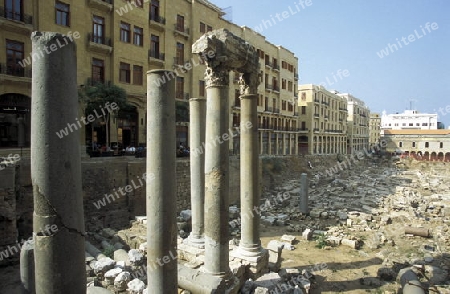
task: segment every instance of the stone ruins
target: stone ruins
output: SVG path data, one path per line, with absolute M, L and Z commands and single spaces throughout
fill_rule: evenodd
M 172 74 L 165 70 L 152 70 L 147 73 L 147 145 L 149 149 L 144 178 L 146 185 L 146 215 L 136 217 L 127 228 L 118 230 L 107 227 L 87 232 L 85 226 L 79 140 L 75 135 L 60 139 L 54 135 L 60 126 L 77 116 L 76 59 L 74 41 L 33 63 L 33 87 L 32 126 L 41 130 L 32 132 L 31 169 L 34 202 L 33 225 L 34 240 L 25 241 L 20 253 L 20 272 L 22 293 L 54 294 L 161 293 L 320 293 L 325 290 L 337 292 L 355 289 L 332 281 L 336 272 L 346 270 L 331 259 L 333 255 L 350 255 L 355 259 L 371 256 L 380 261 L 373 277 L 368 271 L 357 277 L 357 261 L 354 272 L 345 272 L 362 289 L 389 289 L 383 293 L 394 293 L 389 286 L 403 289 L 403 293 L 425 293 L 424 288 L 444 293 L 449 280 L 450 215 L 449 172 L 447 166 L 430 163 L 393 162 L 388 158 L 367 157 L 347 168 L 325 173 L 321 168 L 327 159 L 311 158 L 302 161 L 302 167 L 293 167 L 298 159 L 260 158 L 258 150 L 257 89 L 259 82 L 259 58 L 254 47 L 225 29 L 220 29 L 203 35 L 193 46 L 192 51 L 201 57 L 206 66 L 206 99 L 190 98 L 190 145 L 192 149 L 206 147 L 205 152 L 190 158 L 190 209 L 179 211 L 177 207 L 177 176 L 175 152 L 167 146 L 175 146 L 175 79 L 154 87 L 160 78 Z M 241 91 L 240 188 L 238 206 L 230 203 L 230 165 L 228 144 L 211 144 L 228 135 L 229 121 L 228 87 L 230 71 L 238 72 Z M 32 36 L 34 51 L 61 41 L 64 35 L 36 32 Z M 309 268 L 303 266 L 316 259 L 322 261 Z M 319 255 L 307 255 L 313 250 L 321 250 Z

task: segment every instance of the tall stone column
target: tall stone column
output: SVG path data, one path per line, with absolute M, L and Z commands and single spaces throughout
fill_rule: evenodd
M 175 79 L 170 79 L 175 73 L 164 70 L 152 70 L 147 73 L 147 146 L 148 150 L 146 171 L 147 179 L 146 191 L 147 207 L 147 267 L 148 293 L 170 294 L 177 293 L 177 258 L 176 187 L 176 149 L 175 104 Z M 165 78 L 166 83 L 159 83 Z
M 203 151 L 204 146 L 201 144 L 205 142 L 206 112 L 206 99 L 202 98 L 191 98 L 189 107 L 190 113 L 190 139 L 189 144 L 191 152 L 190 159 L 191 191 L 192 226 L 192 230 L 188 240 L 188 244 L 201 248 L 204 248 L 204 215 L 205 193 L 205 157 Z
M 307 175 L 306 173 L 302 173 L 301 175 L 300 184 L 300 210 L 301 213 L 307 215 L 305 214 L 309 214 L 309 201 L 308 188 Z
M 34 207 L 33 222 L 33 232 L 35 244 L 35 289 L 37 294 L 86 293 L 85 250 L 84 246 L 85 240 L 79 134 L 70 133 L 61 139 L 57 134 L 70 123 L 76 128 L 75 120 L 78 116 L 77 70 L 76 46 L 72 39 L 57 33 L 43 32 L 34 32 L 31 36 L 33 53 L 40 57 L 33 60 L 32 76 L 31 151 L 31 173 L 33 188 Z
M 258 59 L 252 62 L 255 64 L 255 68 L 249 68 L 255 72 L 247 74 L 241 74 L 240 85 L 241 83 L 241 127 L 240 166 L 240 181 L 241 185 L 240 190 L 241 216 L 241 240 L 239 246 L 239 253 L 244 256 L 260 256 L 262 252 L 259 230 L 260 216 L 254 211 L 254 207 L 259 207 L 260 201 L 261 188 L 259 174 L 259 157 L 258 124 L 257 101 L 258 97 L 257 92 L 257 85 L 259 84 L 257 67 Z

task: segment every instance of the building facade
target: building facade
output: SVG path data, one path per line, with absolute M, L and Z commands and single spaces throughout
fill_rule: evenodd
M 369 143 L 370 147 L 372 147 L 379 146 L 381 134 L 381 117 L 379 113 L 372 113 L 370 114 L 369 127 Z
M 327 90 L 322 86 L 310 84 L 299 85 L 299 110 L 300 114 L 299 123 L 301 133 L 299 142 L 300 144 L 300 152 L 306 154 L 347 154 L 347 100 Z
M 176 86 L 177 144 L 188 145 L 189 98 L 205 96 L 204 66 L 199 58 L 191 54 L 191 45 L 203 34 L 218 28 L 225 28 L 244 39 L 257 48 L 261 63 L 261 83 L 258 88 L 258 104 L 261 150 L 261 154 L 297 154 L 299 134 L 297 101 L 298 59 L 293 53 L 283 47 L 272 44 L 250 28 L 238 26 L 224 19 L 224 11 L 207 0 L 153 0 L 149 1 L 97 0 L 80 1 L 76 0 L 41 1 L 18 0 L 5 2 L 5 7 L 0 6 L 0 46 L 8 52 L 0 57 L 0 146 L 18 146 L 18 124 L 24 122 L 27 135 L 25 141 L 29 144 L 30 130 L 31 80 L 31 63 L 32 57 L 30 37 L 31 31 L 52 31 L 64 34 L 77 34 L 77 83 L 80 90 L 97 82 L 116 85 L 126 90 L 128 102 L 135 108 L 127 111 L 120 111 L 111 121 L 109 132 L 110 141 L 137 146 L 146 142 L 146 71 L 156 69 L 167 69 L 175 72 L 167 78 L 174 79 Z M 230 73 L 230 129 L 237 133 L 229 141 L 230 150 L 235 154 L 239 149 L 240 103 L 237 90 L 239 89 L 235 73 Z M 99 123 L 80 132 L 80 141 L 105 143 L 105 127 Z M 29 62 L 21 66 L 27 58 Z
M 347 119 L 348 153 L 352 154 L 356 151 L 361 151 L 369 149 L 369 127 L 370 111 L 363 101 L 355 97 L 348 93 L 339 93 L 335 91 L 335 94 L 347 100 L 347 108 L 348 114 Z
M 387 152 L 401 154 L 421 160 L 442 161 L 450 161 L 450 130 L 446 129 L 424 130 L 416 130 L 407 129 L 403 130 L 381 130 L 381 140 L 385 141 L 386 149 Z
M 432 114 L 420 113 L 416 110 L 406 110 L 402 113 L 388 114 L 384 111 L 383 111 L 381 119 L 381 128 L 384 130 L 405 130 L 409 129 L 428 130 L 434 130 L 438 128 L 438 114 Z

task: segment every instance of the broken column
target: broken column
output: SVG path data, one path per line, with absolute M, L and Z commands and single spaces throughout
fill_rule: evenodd
M 147 180 L 146 190 L 147 210 L 147 277 L 148 293 L 163 294 L 177 293 L 177 237 L 176 208 L 176 143 L 175 120 L 175 81 L 173 72 L 164 70 L 152 70 L 147 73 L 147 146 L 148 150 L 146 170 Z M 160 83 L 163 79 L 166 83 Z
M 33 188 L 34 207 L 33 230 L 35 245 L 35 285 L 36 293 L 54 294 L 61 293 L 86 293 L 85 252 L 84 244 L 85 238 L 79 142 L 79 134 L 70 134 L 60 139 L 56 134 L 79 116 L 78 109 L 77 74 L 76 46 L 72 39 L 57 33 L 35 32 L 31 35 L 33 55 L 36 54 L 40 58 L 33 59 L 32 76 L 31 148 L 31 173 Z
M 260 206 L 260 194 L 259 163 L 258 124 L 257 101 L 258 97 L 257 92 L 257 87 L 259 83 L 259 78 L 258 74 L 259 68 L 259 57 L 252 46 L 252 54 L 249 54 L 249 60 L 245 69 L 246 73 L 242 73 L 240 78 L 241 94 L 241 124 L 240 128 L 241 132 L 240 159 L 240 181 L 241 185 L 240 190 L 241 218 L 241 238 L 238 253 L 244 257 L 253 257 L 260 256 L 262 252 L 259 230 L 260 216 L 254 208 Z
M 206 112 L 206 99 L 202 98 L 191 98 L 189 107 L 190 111 L 190 139 L 189 143 L 191 152 L 190 159 L 191 189 L 192 230 L 188 238 L 188 244 L 201 248 L 204 248 L 204 214 L 205 192 L 205 183 L 204 164 L 205 160 L 203 150 L 204 146 L 201 144 L 205 142 Z
M 309 202 L 308 197 L 309 199 L 308 192 L 308 186 L 307 175 L 306 173 L 302 173 L 301 175 L 300 184 L 301 188 L 300 189 L 300 212 L 303 214 L 309 214 L 309 210 L 308 203 Z

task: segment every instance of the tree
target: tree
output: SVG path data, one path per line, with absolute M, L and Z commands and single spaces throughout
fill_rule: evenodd
M 110 145 L 109 138 L 109 123 L 112 114 L 117 116 L 119 110 L 127 110 L 132 107 L 126 100 L 127 95 L 124 89 L 112 84 L 97 83 L 93 86 L 89 86 L 79 91 L 79 98 L 83 106 L 85 117 L 93 116 L 100 119 L 104 122 L 106 130 L 106 143 L 108 147 Z

